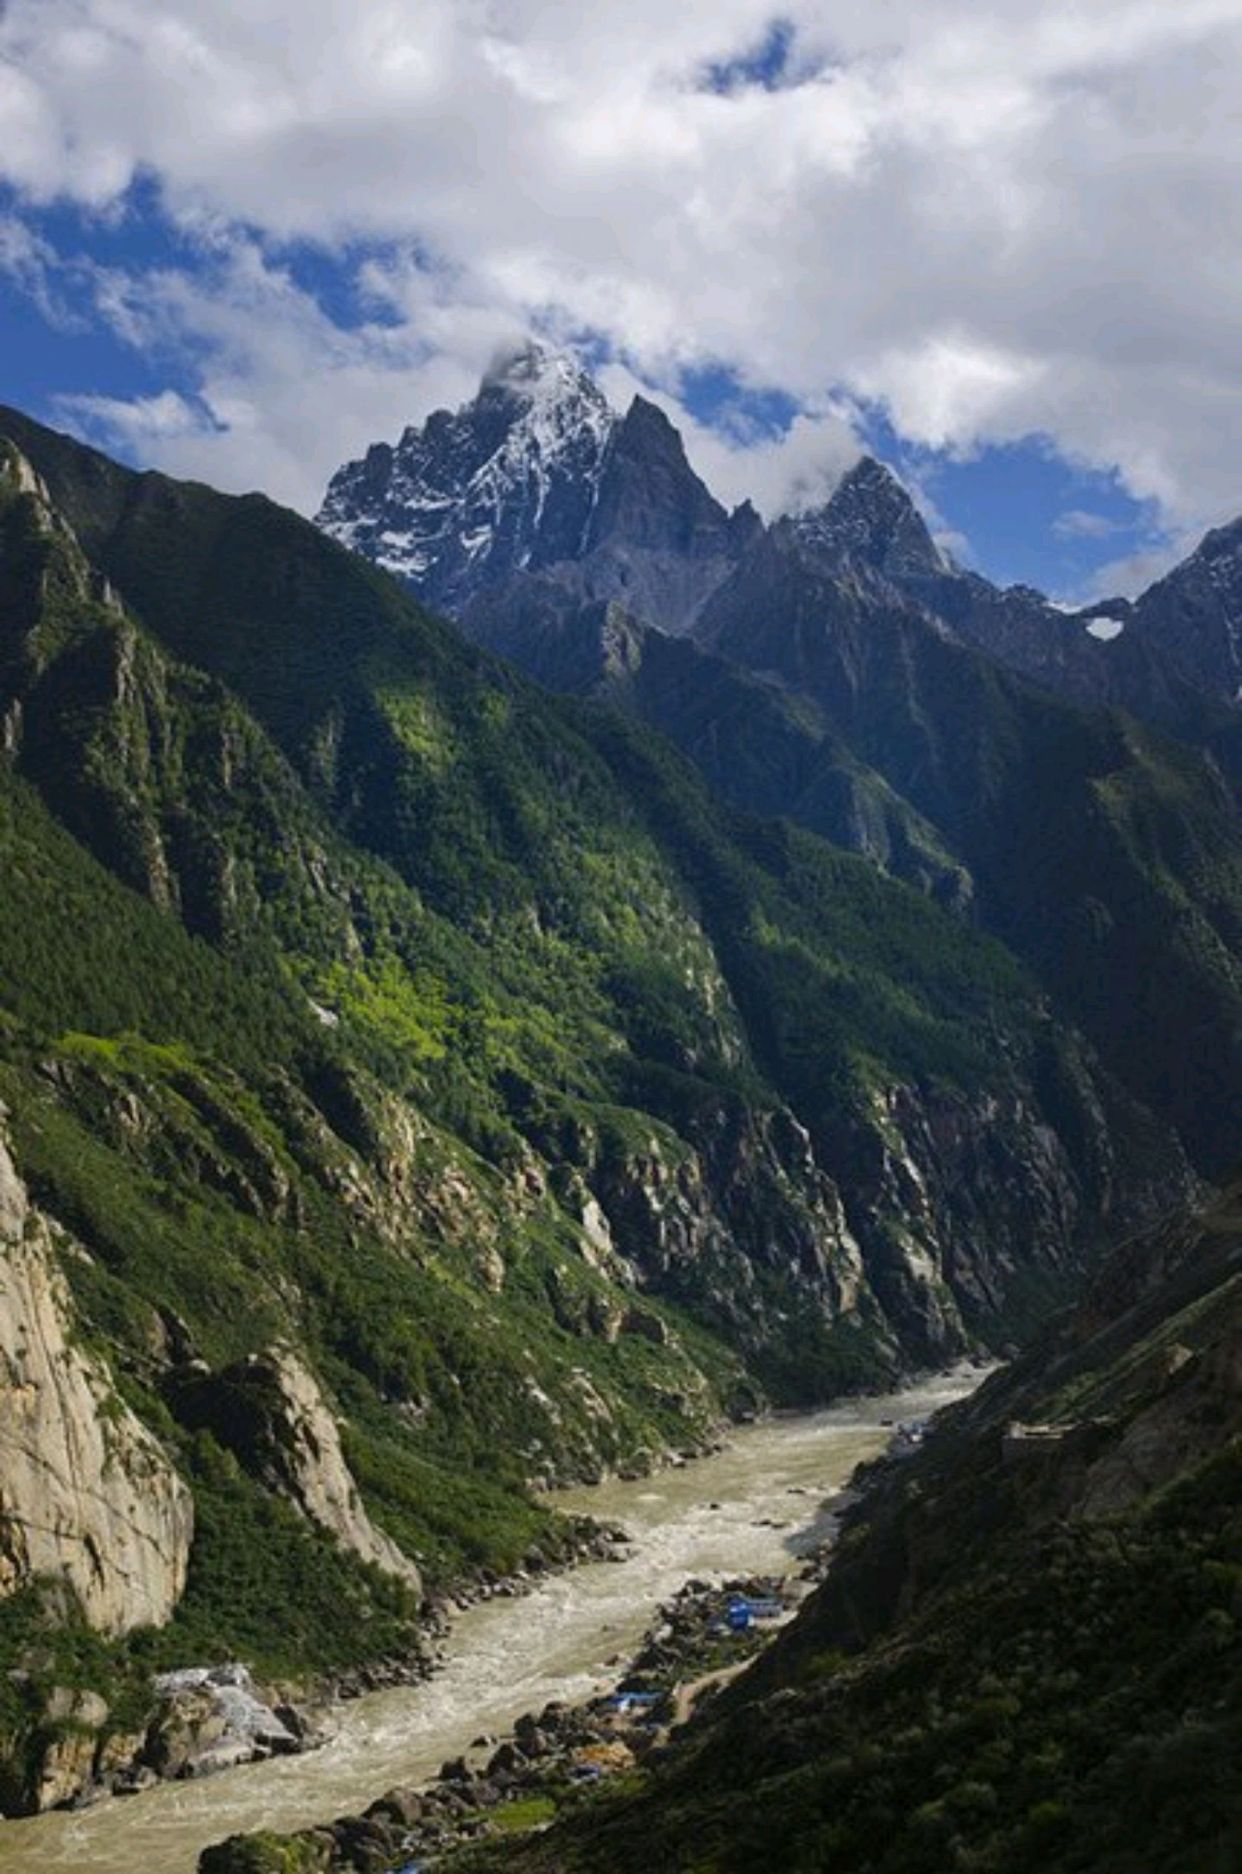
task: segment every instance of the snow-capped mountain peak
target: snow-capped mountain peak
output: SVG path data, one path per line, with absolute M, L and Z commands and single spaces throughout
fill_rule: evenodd
M 594 507 L 608 443 L 619 420 L 602 393 L 572 356 L 533 342 L 497 356 L 484 376 L 478 396 L 455 412 L 435 411 L 422 427 L 407 428 L 397 445 L 375 444 L 363 459 L 345 465 L 332 479 L 317 522 L 329 534 L 414 584 L 433 603 L 451 610 L 485 578 L 490 584 L 512 572 L 573 558 L 581 549 Z

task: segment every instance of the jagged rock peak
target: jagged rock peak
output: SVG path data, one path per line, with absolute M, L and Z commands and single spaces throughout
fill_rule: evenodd
M 787 524 L 800 543 L 822 553 L 862 562 L 892 576 L 905 577 L 944 572 L 949 564 L 932 538 L 908 491 L 889 467 L 865 454 L 844 476 L 826 504 L 790 518 Z
M 731 516 L 694 472 L 677 427 L 658 404 L 638 394 L 620 416 L 575 356 L 532 341 L 496 355 L 474 399 L 454 413 L 437 410 L 421 428 L 408 428 L 395 448 L 376 443 L 362 461 L 348 464 L 333 478 L 317 522 L 326 532 L 403 579 L 426 601 L 469 625 L 472 604 L 519 576 L 550 571 L 576 581 L 586 601 L 619 598 L 648 622 L 672 633 L 687 630 L 704 600 L 763 530 L 759 516 L 745 504 Z
M 1190 556 L 1183 560 L 1133 601 L 1132 616 L 1139 635 L 1157 647 L 1196 688 L 1233 706 L 1242 701 L 1242 521 L 1241 517 L 1208 531 Z
M 328 533 L 414 585 L 430 602 L 454 611 L 471 591 L 517 571 L 573 558 L 581 549 L 594 506 L 606 450 L 619 419 L 600 389 L 572 356 L 532 341 L 497 355 L 485 374 L 477 396 L 454 412 L 438 409 L 421 428 L 407 428 L 396 447 L 379 443 L 333 476 L 317 522 Z

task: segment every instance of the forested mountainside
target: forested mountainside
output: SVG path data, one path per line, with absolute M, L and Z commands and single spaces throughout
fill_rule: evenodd
M 1141 600 L 1067 616 L 1027 589 L 999 589 L 947 559 L 894 475 L 864 457 L 821 508 L 763 526 L 751 512 L 728 519 L 693 472 L 673 431 L 639 399 L 625 419 L 610 413 L 592 382 L 566 358 L 531 350 L 492 373 L 474 403 L 407 433 L 378 486 L 375 465 L 350 465 L 333 480 L 320 525 L 455 609 L 466 632 L 554 688 L 604 701 L 671 737 L 727 803 L 747 811 L 786 815 L 922 889 L 998 936 L 1083 1029 L 1128 1089 L 1175 1124 L 1198 1167 L 1212 1177 L 1233 1165 L 1242 1131 L 1234 1068 L 1242 1043 L 1242 894 L 1234 768 L 1239 716 L 1225 649 L 1236 631 L 1228 529 Z M 551 526 L 573 491 L 582 526 Z M 1107 616 L 1121 632 L 1105 641 L 1086 627 Z M 413 558 L 397 547 L 403 527 L 418 537 Z M 605 498 L 624 471 L 626 501 Z
M 793 1874 L 940 1874 L 949 1867 L 1010 1874 L 1227 1874 L 1242 1852 L 1242 1797 L 1235 1768 L 1242 1739 L 1242 1651 L 1238 1630 L 1242 1551 L 1240 1495 L 1242 1214 L 1236 1185 L 1209 1208 L 1134 1241 L 1104 1268 L 1080 1304 L 1013 1366 L 947 1415 L 915 1456 L 882 1462 L 821 1587 L 773 1647 L 684 1734 L 662 1764 L 528 1844 L 451 1860 L 453 1874 L 604 1874 L 641 1864 L 660 1874 L 752 1874 L 775 1867 Z
M 545 696 L 425 613 L 396 583 L 271 503 L 139 474 L 7 411 L 0 416 L 0 830 L 8 888 L 0 905 L 0 1068 L 4 1251 L 22 1304 L 4 1368 L 8 1449 L 0 1517 L 5 1652 L 3 1807 L 20 1810 L 74 1795 L 139 1731 L 152 1668 L 242 1657 L 265 1673 L 304 1674 L 410 1655 L 421 1592 L 571 1547 L 574 1534 L 534 1503 L 531 1482 L 644 1464 L 705 1440 L 728 1411 L 824 1397 L 975 1344 L 1006 1346 L 1079 1277 L 1101 1244 L 1185 1201 L 1194 1181 L 1172 1126 L 1126 1090 L 1011 953 L 914 890 L 806 832 L 733 815 L 665 741 L 614 712 Z M 33 1348 L 63 1349 L 73 1385 L 59 1394 Z M 57 1477 L 55 1527 L 42 1522 L 35 1479 Z

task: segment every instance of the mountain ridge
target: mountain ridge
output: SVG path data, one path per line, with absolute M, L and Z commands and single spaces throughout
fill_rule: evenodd
M 669 734 L 731 806 L 787 815 L 853 849 L 990 929 L 1017 951 L 1144 1101 L 1173 1112 L 1202 1170 L 1229 1168 L 1239 1117 L 1226 1070 L 1242 1008 L 1233 912 L 1238 807 L 1234 790 L 1238 728 L 1229 705 L 1200 687 L 1155 645 L 1156 628 L 1131 623 L 1107 642 L 1022 587 L 1002 591 L 946 559 L 893 472 L 864 457 L 819 508 L 748 529 L 734 556 L 671 555 L 697 595 L 689 632 L 662 633 L 642 578 L 612 579 L 651 517 L 646 505 L 601 565 L 600 551 L 476 583 L 458 613 L 463 630 L 549 685 L 614 705 Z M 665 502 L 664 542 L 685 522 L 683 494 L 661 495 L 648 477 L 647 496 Z M 1182 1018 L 1171 1025 L 1153 1001 L 1157 955 Z M 1218 1032 L 1221 1052 L 1211 1063 L 1181 1037 Z M 1163 856 L 1177 848 L 1176 887 Z
M 998 587 L 978 573 L 957 565 L 937 547 L 912 497 L 892 470 L 864 452 L 819 506 L 775 517 L 771 525 L 792 530 L 837 566 L 864 563 L 946 621 L 956 633 L 1029 677 L 1083 704 L 1124 706 L 1170 730 L 1203 739 L 1223 726 L 1239 697 L 1242 678 L 1236 647 L 1242 615 L 1242 582 L 1232 576 L 1238 524 L 1215 530 L 1181 563 L 1135 600 L 1102 599 L 1066 612 L 1029 587 Z M 698 610 L 732 565 L 757 543 L 764 525 L 745 503 L 720 533 L 724 513 L 689 466 L 669 419 L 639 396 L 624 419 L 612 414 L 609 432 L 592 457 L 580 503 L 591 516 L 609 443 L 638 412 L 660 433 L 659 454 L 679 458 L 670 490 L 648 475 L 637 530 L 621 511 L 603 532 L 588 519 L 577 534 L 540 538 L 538 552 L 515 557 L 486 555 L 463 576 L 446 582 L 433 567 L 390 562 L 429 602 L 464 616 L 477 593 L 519 571 L 559 569 L 587 599 L 616 598 L 662 630 L 691 631 Z M 723 550 L 709 554 L 690 590 L 670 596 L 623 564 L 650 527 L 653 507 L 685 522 L 695 511 L 710 516 Z M 356 462 L 335 475 L 317 521 L 339 539 L 387 565 L 368 506 L 378 498 L 389 513 L 389 493 Z M 564 406 L 570 413 L 594 397 L 606 409 L 588 373 L 569 355 L 534 342 L 514 357 L 519 375 L 535 357 L 545 380 L 566 386 Z M 454 416 L 437 411 L 426 432 L 407 431 L 398 448 L 425 447 L 477 407 L 468 403 Z M 614 562 L 591 577 L 586 565 L 601 546 L 608 546 Z M 658 566 L 665 587 L 686 571 L 676 558 Z M 523 504 L 512 479 L 499 493 L 511 508 Z M 1122 628 L 1104 640 L 1088 628 L 1102 620 Z M 496 380 L 486 376 L 479 397 L 485 404 Z
M 273 503 L 130 471 L 14 412 L 0 411 L 0 838 L 11 888 L 0 905 L 0 1081 L 6 1153 L 64 1268 L 64 1334 L 89 1346 L 100 1386 L 136 1416 L 194 1502 L 185 1589 L 156 1637 L 105 1642 L 20 1562 L 23 1507 L 0 1503 L 6 1645 L 30 1676 L 0 1688 L 0 1804 L 22 1810 L 90 1788 L 123 1715 L 149 1695 L 150 1666 L 242 1656 L 273 1676 L 325 1673 L 417 1655 L 418 1591 L 375 1558 L 400 1554 L 432 1593 L 580 1541 L 530 1491 L 700 1447 L 726 1413 L 826 1398 L 976 1345 L 1007 1349 L 1079 1282 L 1103 1246 L 1186 1204 L 1199 1186 L 1171 1123 L 1194 1098 L 1160 1083 L 1173 1041 L 1220 1093 L 1213 1123 L 1232 1124 L 1230 932 L 1242 926 L 1241 856 L 1224 781 L 1120 719 L 1089 717 L 1023 686 L 863 566 L 805 576 L 803 542 L 770 529 L 728 561 L 711 624 L 735 654 L 713 679 L 738 724 L 768 697 L 767 734 L 810 725 L 854 807 L 919 876 L 920 890 L 802 828 L 728 808 L 642 713 L 545 693 L 422 608 L 395 580 Z M 1066 998 L 967 916 L 948 883 L 959 860 L 934 817 L 906 803 L 921 761 L 929 807 L 964 767 L 978 793 L 1007 806 L 1032 748 L 1046 765 L 1074 758 L 1069 817 L 1029 828 L 1023 866 L 1040 879 L 1038 840 L 1087 819 L 1069 913 L 1093 932 L 1147 921 L 1185 1034 L 1155 1033 L 1119 1074 L 1063 1014 Z M 655 573 L 666 550 L 715 575 L 733 523 L 719 508 L 646 509 L 653 461 L 682 489 L 683 456 L 644 449 L 626 528 L 651 530 L 604 570 Z M 68 1774 L 56 1771 L 56 1674 L 107 1708 Z M 745 667 L 786 572 L 795 582 L 785 690 Z M 685 638 L 657 637 L 687 663 L 689 688 L 708 653 Z M 630 676 L 646 653 L 618 624 L 613 649 Z M 983 703 L 975 735 L 945 705 L 966 672 L 960 707 Z M 970 862 L 988 889 L 994 852 L 981 833 Z

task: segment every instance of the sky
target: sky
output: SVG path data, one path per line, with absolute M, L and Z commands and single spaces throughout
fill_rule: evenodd
M 641 386 L 681 423 L 694 464 L 724 500 L 750 495 L 768 515 L 819 499 L 862 448 L 878 452 L 904 476 L 950 550 L 998 580 L 1031 583 L 1068 602 L 1138 589 L 1242 503 L 1242 0 L 792 0 L 777 10 L 749 0 L 245 0 L 0 0 L 0 397 L 134 461 L 236 490 L 256 487 L 312 513 L 335 466 L 440 406 L 466 400 L 495 350 L 533 331 L 589 356 L 618 403 Z

